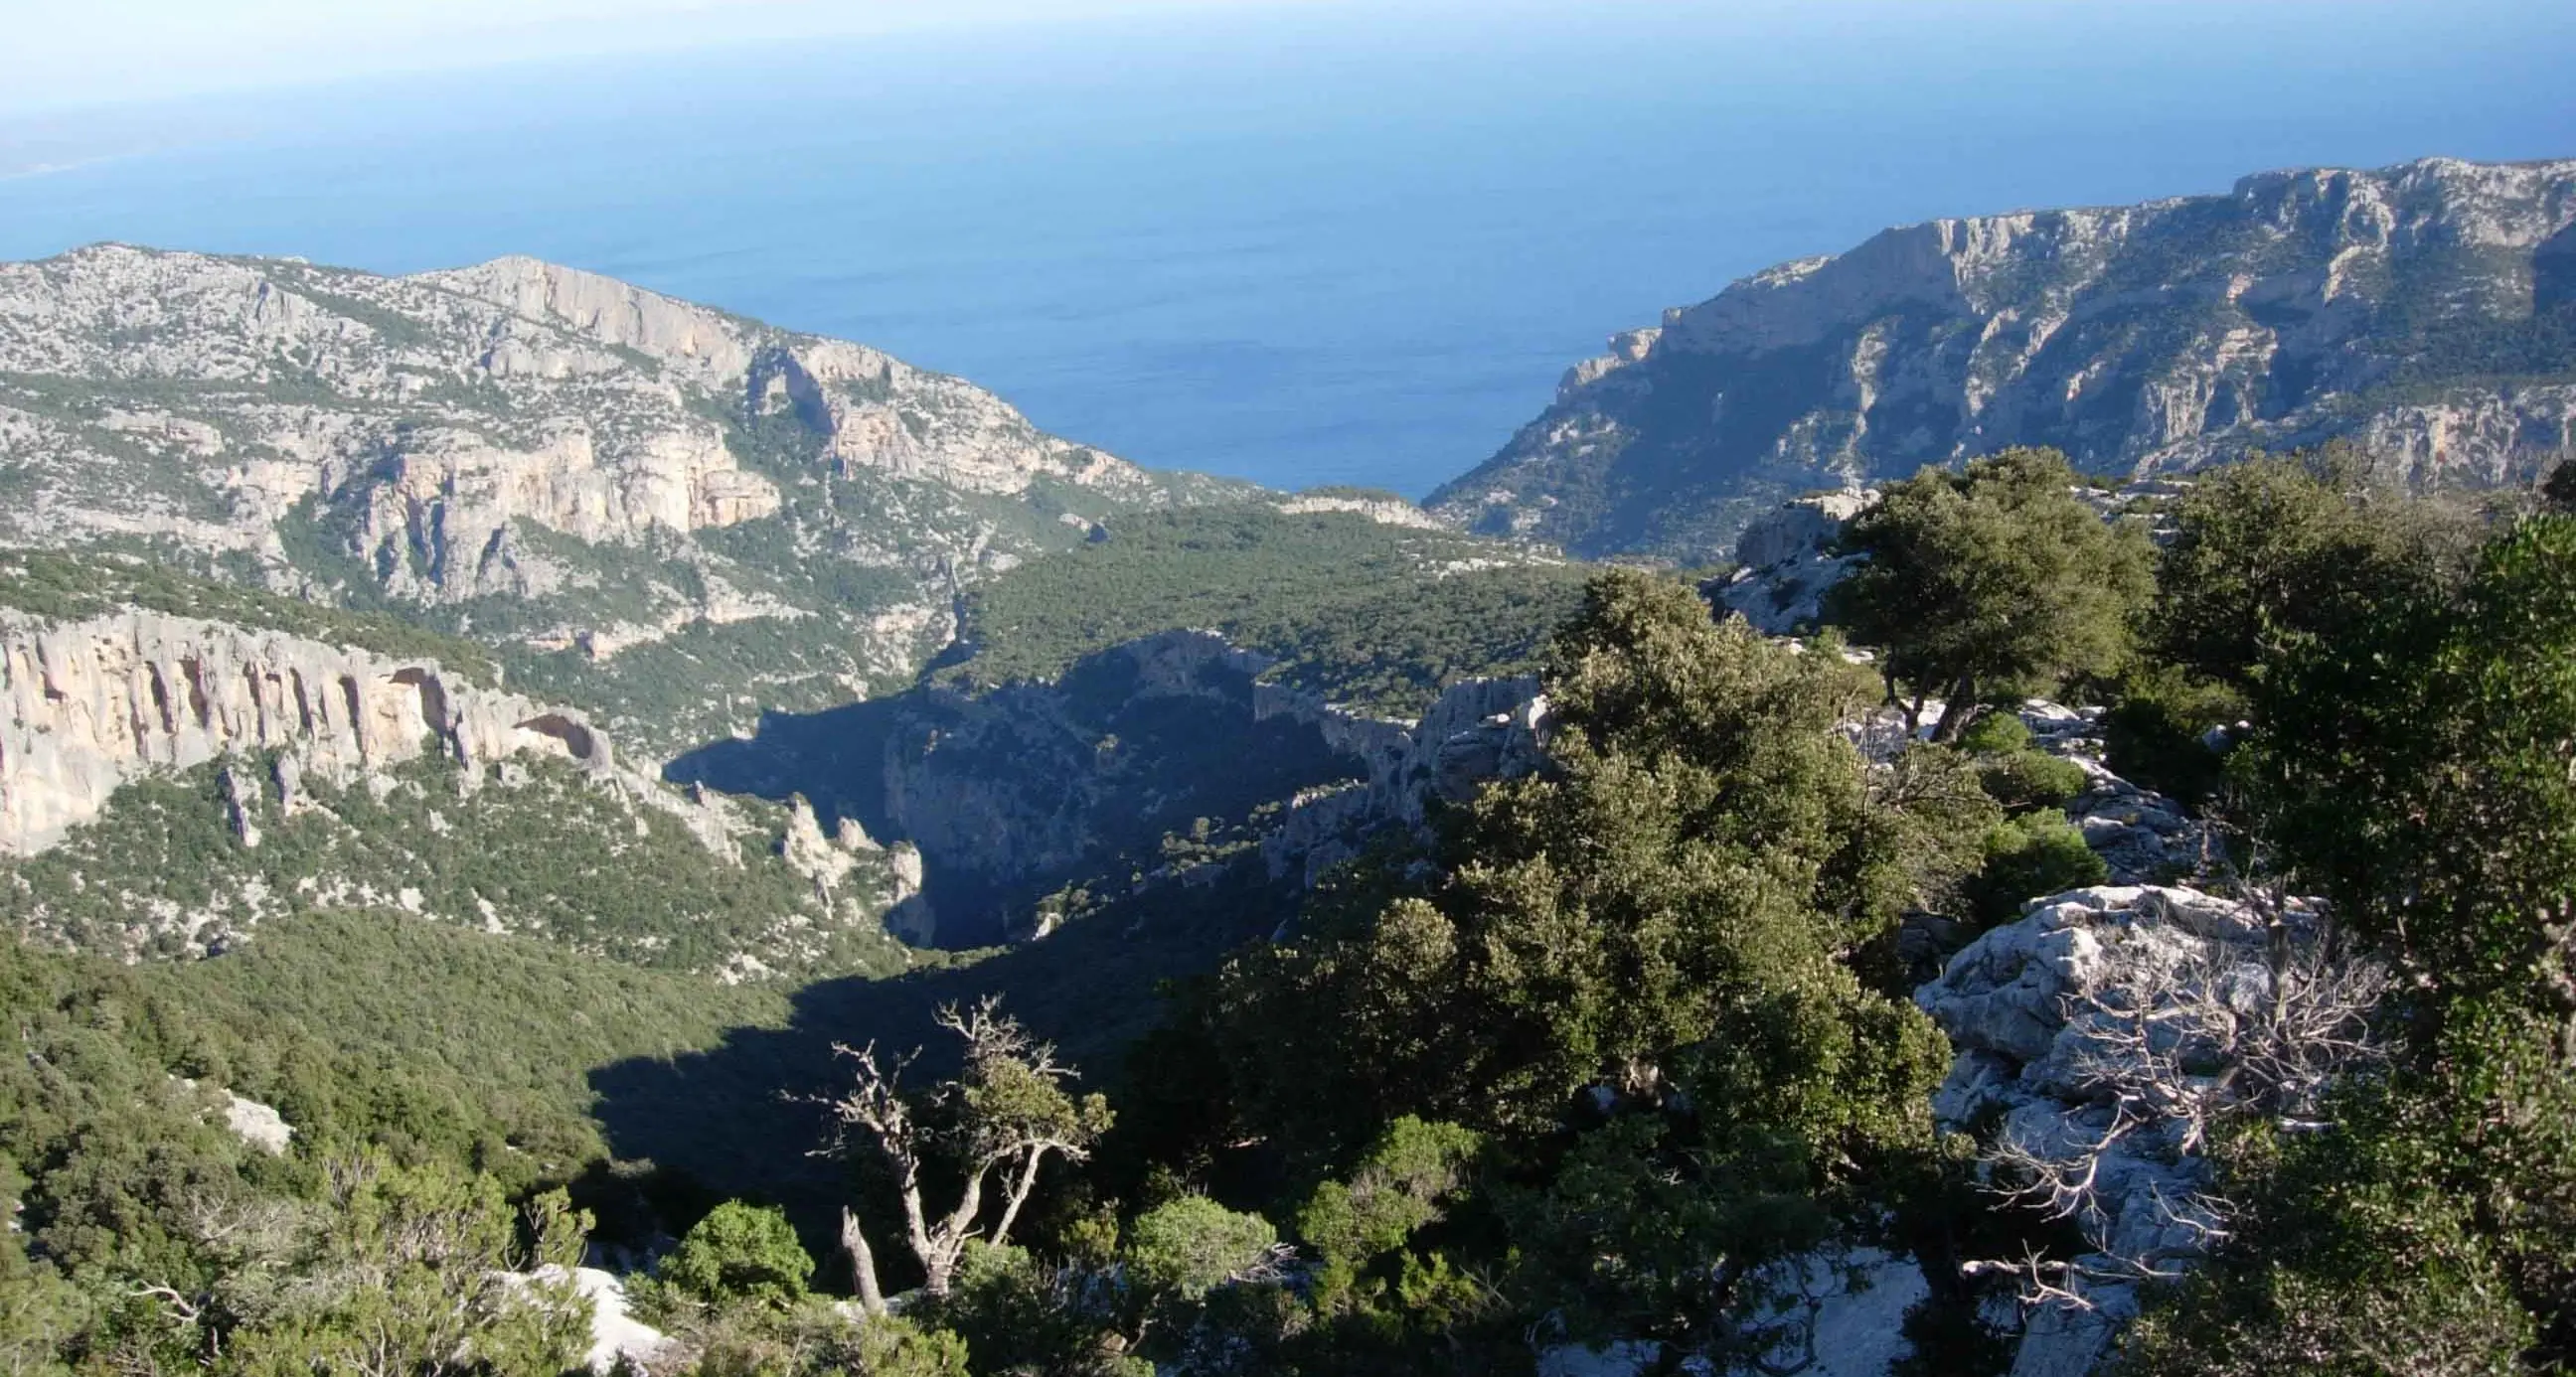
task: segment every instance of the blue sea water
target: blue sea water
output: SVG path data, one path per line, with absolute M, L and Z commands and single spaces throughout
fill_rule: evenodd
M 425 76 L 231 102 L 204 122 L 225 136 L 0 183 L 0 258 L 38 257 L 101 238 L 221 252 L 284 254 L 396 273 L 529 252 L 804 330 L 852 337 L 994 388 L 1050 429 L 1151 464 L 1229 473 L 1284 487 L 1353 482 L 1419 495 L 1491 454 L 1601 339 L 1779 260 L 1844 249 L 1882 227 L 1929 217 L 2222 190 L 2240 173 L 2293 164 L 2377 165 L 2431 153 L 2503 160 L 2576 154 L 2576 6 L 2487 1 L 2291 0 L 2094 5 L 1927 0 L 1878 6 L 1614 5 L 1434 12 L 1334 6 L 773 46 L 756 41 L 694 55 Z

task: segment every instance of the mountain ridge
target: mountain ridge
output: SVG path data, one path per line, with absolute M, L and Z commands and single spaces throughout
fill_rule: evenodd
M 2053 444 L 2086 466 L 2139 474 L 2195 467 L 2250 451 L 2353 438 L 2411 482 L 2513 483 L 2576 450 L 2576 159 L 2493 165 L 2438 157 L 2376 170 L 2309 168 L 2249 174 L 2225 194 L 2165 198 L 2133 205 L 1953 217 L 1887 229 L 1842 254 L 1798 259 L 1746 276 L 1699 305 L 1666 311 L 1662 324 L 1613 336 L 1610 353 L 1570 368 L 1552 405 L 1482 465 L 1436 491 L 1424 505 L 1468 529 L 1548 540 L 1579 554 L 1648 553 L 1691 562 L 1717 556 L 1754 511 L 1803 489 L 1856 486 L 2015 444 Z
M 108 549 L 309 600 L 373 610 L 484 644 L 544 696 L 606 710 L 623 740 L 665 754 L 750 723 L 748 704 L 814 708 L 904 676 L 952 633 L 959 590 L 1037 554 L 1073 547 L 1120 510 L 1256 495 L 1252 484 L 1151 471 L 1038 429 L 995 395 L 861 344 L 790 332 L 598 275 L 521 256 L 396 278 L 290 260 L 95 245 L 32 263 L 0 264 L 0 538 L 11 547 Z

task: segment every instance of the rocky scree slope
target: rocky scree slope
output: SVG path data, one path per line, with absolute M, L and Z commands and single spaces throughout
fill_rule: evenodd
M 2346 436 L 2413 481 L 2488 484 L 2518 480 L 2576 453 L 2576 160 L 2510 165 L 2430 159 L 2374 171 L 2313 169 L 2248 176 L 2230 192 L 2121 207 L 1988 215 L 1891 229 L 1847 253 L 1779 265 L 1612 342 L 1611 352 L 1568 371 L 1553 405 L 1485 463 L 1432 495 L 1428 507 L 1462 526 L 1547 540 L 1578 554 L 1644 553 L 1704 562 L 1765 506 L 1802 489 L 1850 487 L 2018 444 L 2057 446 L 2083 468 L 2139 475 Z
M 273 259 L 223 258 L 102 244 L 41 262 L 0 265 L 0 544 L 124 548 L 279 591 L 395 611 L 488 644 L 545 693 L 594 707 L 637 748 L 662 754 L 746 721 L 754 704 L 841 701 L 881 676 L 901 676 L 950 633 L 956 589 L 1034 553 L 1075 544 L 1113 510 L 1250 492 L 1223 480 L 1156 474 L 1040 431 L 993 395 L 857 344 L 790 333 L 577 270 L 521 258 L 402 278 Z

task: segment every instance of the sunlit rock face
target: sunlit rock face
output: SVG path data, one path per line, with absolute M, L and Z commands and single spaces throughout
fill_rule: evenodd
M 282 259 L 231 258 L 99 244 L 36 263 L 0 264 L 0 545 L 147 552 L 155 561 L 345 605 L 390 603 L 486 640 L 607 657 L 709 626 L 800 622 L 815 675 L 855 682 L 909 668 L 943 636 L 960 587 L 1042 553 L 1074 546 L 1111 514 L 1138 506 L 1252 495 L 1250 484 L 1156 473 L 1041 431 L 990 392 L 851 342 L 797 334 L 574 269 L 523 258 L 393 278 Z M 640 741 L 660 724 L 620 721 Z
M 576 713 L 466 683 L 431 661 L 403 661 L 287 635 L 147 612 L 129 611 L 67 624 L 0 624 L 0 853 L 32 853 L 98 813 L 117 786 L 152 769 L 182 769 L 234 753 L 274 748 L 293 751 L 297 773 L 338 780 L 437 750 L 470 767 L 524 753 L 561 756 L 604 771 L 612 765 L 609 742 Z
M 1551 407 L 1484 464 L 1433 495 L 1428 507 L 1457 523 L 1551 541 L 1581 553 L 1654 552 L 1697 563 L 1724 555 L 1735 533 L 1764 508 L 1802 490 L 1854 487 L 2016 444 L 2056 445 L 2087 470 L 2142 474 L 2345 436 L 2371 446 L 2391 471 L 2417 481 L 2511 482 L 2576 453 L 2576 357 L 2565 356 L 2563 324 L 2576 299 L 2576 160 L 2501 166 L 2431 158 L 2377 171 L 2316 169 L 2248 176 L 2226 195 L 1940 221 L 1887 231 L 1845 254 L 1782 264 L 1613 342 L 1612 353 L 1572 370 Z

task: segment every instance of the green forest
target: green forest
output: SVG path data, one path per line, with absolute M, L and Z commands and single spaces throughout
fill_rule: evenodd
M 599 929 L 672 944 L 631 950 L 422 923 L 401 914 L 298 911 L 266 920 L 239 950 L 195 963 L 120 964 L 23 937 L 0 957 L 22 1050 L 0 1070 L 0 1177 L 18 1203 L 0 1251 L 0 1355 L 18 1373 L 554 1374 L 579 1369 L 589 1304 L 542 1268 L 592 1261 L 628 1270 L 634 1316 L 670 1337 L 653 1373 L 1145 1375 L 1535 1373 L 1542 1353 L 1572 1345 L 1642 1346 L 1644 1370 L 1792 1372 L 1820 1294 L 1886 1258 L 1920 1273 L 1901 1372 L 2000 1373 L 2013 1351 L 1997 1320 L 2106 1264 L 2048 1202 L 2045 1166 L 1998 1152 L 2002 1125 L 1936 1123 L 1954 1050 L 1916 999 L 1916 935 L 1936 924 L 1962 942 L 2107 875 L 2065 806 L 2091 787 L 2083 769 L 2038 748 L 2018 709 L 2032 695 L 2098 710 L 2111 769 L 2190 805 L 2216 850 L 2159 878 L 2332 916 L 2321 971 L 2385 972 L 2235 1083 L 2172 1044 L 2142 1112 L 2190 1125 L 2209 1170 L 2207 1223 L 2190 1266 L 2139 1274 L 2141 1307 L 2109 1362 L 2120 1373 L 2543 1373 L 2576 1360 L 2576 472 L 2509 501 L 2471 505 L 2383 488 L 2343 453 L 2259 458 L 2206 474 L 2163 513 L 2162 544 L 2141 519 L 2103 519 L 2051 450 L 2013 450 L 1895 483 L 1839 539 L 1863 571 L 1835 589 L 1820 634 L 1796 644 L 1718 618 L 1690 582 L 1646 571 L 1536 564 L 1455 570 L 1441 536 L 1235 509 L 1119 516 L 1104 539 L 1037 560 L 979 589 L 968 613 L 973 656 L 934 672 L 969 686 L 1051 677 L 1084 654 L 1147 630 L 1202 624 L 1278 657 L 1274 675 L 1340 700 L 1401 710 L 1459 675 L 1536 672 L 1550 700 L 1544 766 L 1384 835 L 1295 897 L 1211 865 L 1206 887 L 1102 894 L 1065 938 L 789 993 L 776 984 L 723 984 L 679 954 L 681 927 L 718 930 L 787 901 L 748 884 L 709 895 L 639 850 L 628 869 L 543 880 L 597 896 Z M 665 1111 L 821 1183 L 824 1195 L 722 1191 L 601 1127 L 604 1067 L 667 1086 Z M 436 876 L 495 887 L 584 861 L 497 833 L 423 853 Z M 276 1107 L 293 1139 L 273 1153 L 226 1129 L 226 1091 Z M 705 1077 L 785 1064 L 776 1039 L 814 1035 L 796 1076 L 749 1087 Z M 2227 1005 L 2240 1023 L 2284 1020 L 2283 982 Z M 184 870 L 196 846 L 177 825 L 141 863 Z M 1850 727 L 1873 714 L 1901 720 L 1897 744 L 1868 752 Z M 1125 949 L 1134 970 L 1064 963 Z
M 1409 717 L 1461 678 L 1526 671 L 1536 665 L 1548 630 L 1574 611 L 1587 571 L 1450 533 L 1391 526 L 1348 512 L 1287 513 L 1249 502 L 1112 516 L 1090 544 L 1012 570 L 970 593 L 961 637 L 973 654 L 938 671 L 943 680 L 977 687 L 1056 676 L 1088 654 L 1155 631 L 1178 628 L 1208 629 L 1278 660 L 1268 677 L 1362 709 Z

